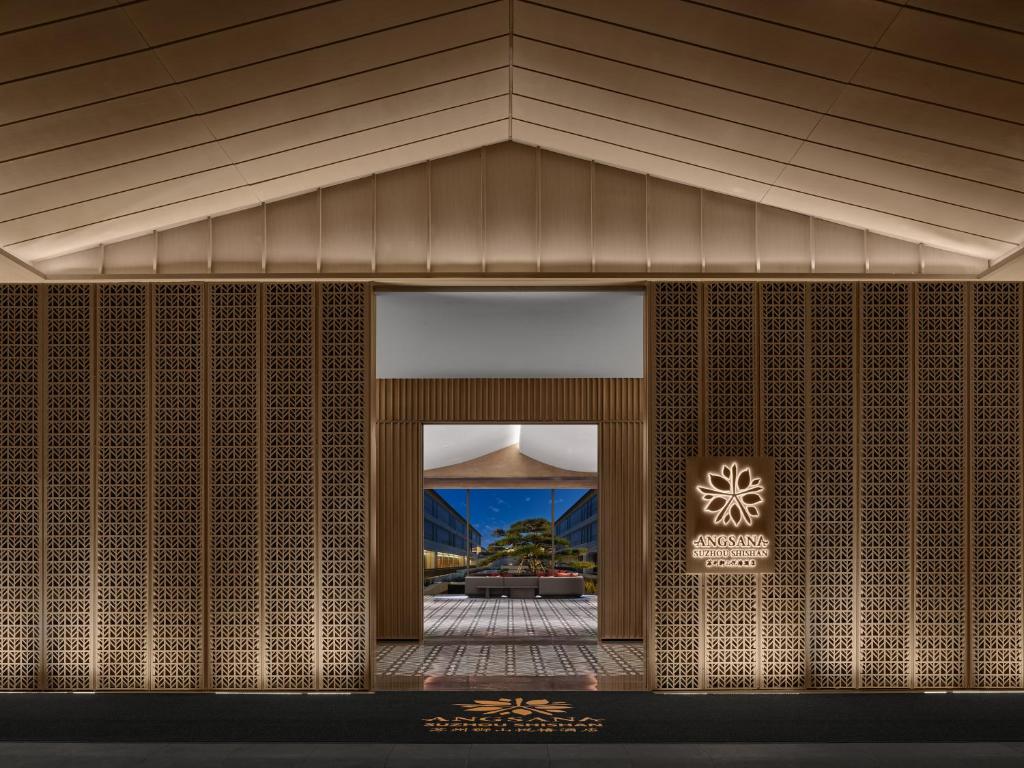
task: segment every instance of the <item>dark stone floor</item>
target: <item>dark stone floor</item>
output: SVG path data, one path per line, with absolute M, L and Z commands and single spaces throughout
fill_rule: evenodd
M 77 768 L 117 768 L 121 766 L 145 766 L 155 768 L 186 766 L 190 768 L 286 766 L 349 768 L 473 768 L 628 768 L 635 766 L 707 768 L 809 766 L 836 768 L 880 766 L 943 768 L 954 766 L 1019 766 L 1024 765 L 1024 743 L 774 744 L 613 744 L 587 745 L 501 744 L 484 745 L 249 743 L 191 744 L 173 743 L 46 743 L 0 742 L 0 764 L 6 768 L 39 768 L 43 766 L 73 766 Z

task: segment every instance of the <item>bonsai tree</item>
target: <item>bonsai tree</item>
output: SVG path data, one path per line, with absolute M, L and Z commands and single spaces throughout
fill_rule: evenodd
M 517 572 L 531 572 L 538 573 L 548 570 L 556 555 L 561 565 L 582 570 L 590 569 L 594 565 L 585 560 L 585 550 L 570 547 L 568 540 L 552 535 L 551 521 L 543 518 L 532 518 L 515 522 L 507 529 L 499 529 L 495 531 L 496 539 L 487 546 L 478 562 L 482 565 L 487 565 L 503 559 L 515 560 Z

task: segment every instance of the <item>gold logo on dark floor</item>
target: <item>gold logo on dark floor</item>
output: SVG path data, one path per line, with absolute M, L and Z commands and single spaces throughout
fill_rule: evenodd
M 465 734 L 525 734 L 598 733 L 604 725 L 604 719 L 567 714 L 573 707 L 568 702 L 545 699 L 525 699 L 521 697 L 504 697 L 496 699 L 478 699 L 470 703 L 462 703 L 454 705 L 462 708 L 465 714 L 457 714 L 450 717 L 440 715 L 424 718 L 424 727 L 432 733 Z

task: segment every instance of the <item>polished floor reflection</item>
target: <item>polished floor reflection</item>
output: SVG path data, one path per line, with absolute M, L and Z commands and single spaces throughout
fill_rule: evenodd
M 598 642 L 597 637 L 597 599 L 591 596 L 574 599 L 533 599 L 442 597 L 424 597 L 424 643 L 397 642 L 379 643 L 376 656 L 376 689 L 381 690 L 636 690 L 644 688 L 644 648 L 640 642 Z

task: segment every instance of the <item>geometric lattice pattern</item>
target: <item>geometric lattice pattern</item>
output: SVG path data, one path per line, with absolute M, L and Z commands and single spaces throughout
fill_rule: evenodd
M 260 287 L 253 284 L 218 284 L 210 286 L 210 416 L 209 643 L 210 687 L 218 690 L 262 688 L 263 680 L 263 587 L 261 554 L 262 540 L 260 398 Z
M 48 689 L 88 689 L 94 686 L 92 597 L 93 593 L 92 406 L 92 313 L 95 288 L 82 285 L 63 285 L 46 287 L 47 322 L 46 355 L 46 493 L 44 605 L 45 635 L 44 683 Z
M 369 635 L 368 536 L 369 513 L 366 492 L 369 463 L 367 358 L 369 353 L 367 292 L 364 285 L 351 283 L 327 283 L 320 286 L 319 317 L 320 393 L 321 440 L 320 459 L 321 497 L 320 544 L 321 688 L 335 690 L 368 688 L 371 642 Z
M 314 454 L 315 368 L 313 284 L 284 284 L 264 285 L 265 391 L 263 471 L 265 488 L 264 535 L 264 593 L 265 599 L 266 687 L 272 689 L 311 689 L 316 687 L 316 568 L 317 540 L 315 459 Z
M 686 573 L 686 458 L 698 453 L 700 370 L 700 287 L 694 283 L 657 283 L 655 287 L 653 335 L 654 400 L 651 404 L 654 433 L 654 492 L 653 507 L 654 543 L 654 635 L 652 639 L 656 689 L 696 689 L 703 685 L 701 646 L 701 577 Z
M 153 430 L 152 609 L 152 688 L 174 690 L 197 689 L 203 687 L 204 599 L 203 441 L 204 431 L 202 346 L 202 287 L 197 284 L 153 284 L 152 375 Z
M 807 475 L 805 470 L 808 445 L 806 424 L 807 370 L 805 362 L 806 307 L 807 285 L 781 282 L 761 285 L 761 345 L 764 434 L 764 453 L 775 458 L 775 529 L 776 567 L 774 573 L 762 574 L 762 641 L 763 687 L 768 688 L 802 688 L 806 683 L 805 649 L 806 637 L 804 623 L 806 592 Z
M 1022 524 L 1023 302 L 1020 284 L 856 283 L 656 285 L 653 311 L 654 429 L 655 686 L 661 688 L 895 688 L 1024 688 L 1024 528 Z M 699 453 L 745 453 L 757 448 L 776 459 L 776 571 L 732 591 L 733 577 L 684 574 L 685 456 Z
M 0 690 L 51 689 L 165 690 L 358 689 L 367 687 L 370 662 L 368 570 L 368 322 L 366 286 L 359 284 L 167 284 L 0 286 Z
M 38 686 L 39 666 L 40 551 L 38 378 L 39 374 L 38 313 L 38 289 L 33 285 L 0 286 L 0 451 L 0 689 L 34 689 Z
M 755 305 L 755 286 L 750 283 L 712 283 L 705 287 L 705 378 L 704 393 L 706 406 L 705 451 L 708 455 L 750 455 L 756 452 L 757 411 L 754 352 L 757 343 Z M 759 644 L 758 576 L 745 574 L 718 574 L 705 576 L 704 615 L 706 658 L 706 687 L 711 688 L 756 688 L 759 680 Z
M 917 328 L 916 349 L 916 507 L 914 541 L 916 685 L 923 688 L 953 688 L 967 685 L 967 579 L 965 554 L 967 546 L 968 514 L 965 491 L 967 479 L 967 348 L 966 287 L 959 283 L 921 283 L 916 289 Z
M 861 285 L 861 405 L 860 470 L 858 632 L 860 687 L 901 688 L 910 686 L 911 577 L 912 486 L 911 339 L 911 284 L 890 282 Z
M 1022 289 L 1018 284 L 663 284 L 653 288 L 654 682 L 660 688 L 1023 687 L 1024 683 L 1024 531 L 1022 527 Z M 319 285 L 61 285 L 0 287 L 0 688 L 155 689 L 361 688 L 368 685 L 368 306 L 362 284 Z M 685 574 L 686 457 L 701 452 L 766 453 L 776 460 L 776 572 L 759 576 L 698 576 Z
M 808 617 L 808 658 L 811 687 L 847 688 L 855 685 L 856 590 L 855 419 L 855 310 L 857 286 L 838 283 L 815 283 L 810 286 L 810 361 L 811 377 L 808 422 L 810 431 L 809 464 L 810 487 Z
M 972 545 L 972 622 L 974 686 L 984 688 L 1024 687 L 1024 597 L 1022 593 L 1021 356 L 1022 352 L 1021 305 L 1021 284 L 987 283 L 973 286 L 974 302 L 973 320 L 972 487 L 971 535 Z
M 147 402 L 148 392 L 147 286 L 139 284 L 117 284 L 98 287 L 97 427 L 96 536 L 96 649 L 97 687 L 101 689 L 144 689 L 148 687 L 149 597 L 149 543 Z

